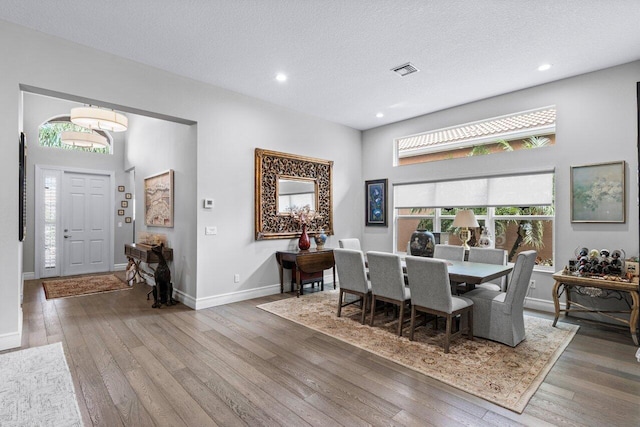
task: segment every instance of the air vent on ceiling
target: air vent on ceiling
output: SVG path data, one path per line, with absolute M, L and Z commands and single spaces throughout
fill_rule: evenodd
M 419 71 L 414 65 L 409 62 L 407 63 L 393 68 L 390 70 L 395 72 L 399 75 L 403 77 L 405 76 Z

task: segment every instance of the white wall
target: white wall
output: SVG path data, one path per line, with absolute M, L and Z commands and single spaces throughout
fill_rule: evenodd
M 0 287 L 3 296 L 0 300 L 0 350 L 20 345 L 20 313 L 19 293 L 22 270 L 20 257 L 22 246 L 17 240 L 18 213 L 18 136 L 20 129 L 21 100 L 20 89 L 21 84 L 95 101 L 97 105 L 111 104 L 124 111 L 138 110 L 197 122 L 196 170 L 197 174 L 196 200 L 198 205 L 203 198 L 214 198 L 216 206 L 211 212 L 196 207 L 196 221 L 192 225 L 196 238 L 196 256 L 189 268 L 196 276 L 196 294 L 184 300 L 191 305 L 200 307 L 277 291 L 279 282 L 274 251 L 288 248 L 291 242 L 287 240 L 254 241 L 253 187 L 254 183 L 254 151 L 256 147 L 334 160 L 334 219 L 336 236 L 352 235 L 359 232 L 362 221 L 361 156 L 361 132 L 353 129 L 301 114 L 225 90 L 184 78 L 4 22 L 0 23 L 0 180 L 5 183 L 0 198 Z M 204 236 L 204 225 L 218 226 L 217 236 Z M 338 237 L 332 236 L 326 245 L 335 246 Z M 233 283 L 234 273 L 240 273 L 240 283 Z
M 639 230 L 637 171 L 638 171 L 636 82 L 640 81 L 640 61 L 472 103 L 363 132 L 363 180 L 389 178 L 389 183 L 397 183 L 507 173 L 519 170 L 532 170 L 556 167 L 556 183 L 555 261 L 557 270 L 561 270 L 573 256 L 575 247 L 624 249 L 628 256 L 638 256 Z M 557 108 L 556 145 L 551 147 L 405 166 L 393 167 L 393 138 L 555 104 Z M 627 221 L 623 224 L 570 223 L 570 166 L 615 161 L 626 160 L 626 187 Z M 364 227 L 363 244 L 369 250 L 393 250 L 392 228 Z M 537 286 L 529 292 L 530 303 L 537 302 L 549 310 L 553 282 L 550 274 L 534 273 Z
M 23 271 L 29 276 L 35 272 L 34 260 L 35 252 L 34 244 L 35 226 L 35 170 L 34 165 L 65 167 L 87 170 L 115 171 L 115 186 L 127 184 L 127 178 L 123 169 L 124 153 L 124 137 L 122 133 L 111 133 L 114 139 L 112 155 L 107 155 L 65 150 L 48 147 L 40 147 L 38 140 L 38 130 L 40 125 L 52 118 L 69 113 L 71 108 L 83 105 L 55 98 L 37 95 L 24 92 L 24 130 L 28 147 L 27 166 L 27 233 L 24 245 Z M 119 264 L 126 263 L 123 250 L 124 242 L 131 242 L 132 230 L 132 224 L 124 224 L 124 218 L 116 216 L 114 225 L 114 263 Z M 122 227 L 117 226 L 117 222 L 122 222 Z M 119 204 L 118 193 L 116 199 Z
M 153 118 L 136 115 L 129 115 L 129 129 L 126 134 L 126 156 L 125 169 L 135 168 L 135 209 L 136 215 L 135 226 L 136 234 L 140 231 L 167 234 L 168 245 L 174 251 L 174 260 L 168 263 L 171 270 L 174 289 L 184 298 L 196 297 L 196 264 L 197 260 L 196 247 L 196 213 L 197 209 L 196 198 L 196 182 L 197 178 L 196 163 L 196 142 L 195 127 Z M 145 225 L 144 214 L 145 204 L 144 179 L 169 170 L 174 169 L 174 226 L 170 228 L 160 227 L 150 227 Z

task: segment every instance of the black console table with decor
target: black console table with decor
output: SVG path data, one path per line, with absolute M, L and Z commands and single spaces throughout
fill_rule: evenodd
M 140 267 L 140 263 L 143 262 L 150 264 L 159 262 L 158 256 L 151 251 L 152 245 L 136 243 L 125 244 L 125 255 L 128 259 L 128 260 L 134 264 L 135 272 L 129 281 L 133 282 L 137 274 L 141 279 L 145 280 L 141 272 L 149 276 L 153 276 L 154 275 L 145 271 Z M 169 261 L 173 259 L 173 252 L 172 248 L 163 247 L 163 255 L 166 261 Z

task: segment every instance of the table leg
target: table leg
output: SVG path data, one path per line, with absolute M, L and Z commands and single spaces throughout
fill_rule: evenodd
M 554 285 L 553 292 L 552 297 L 553 295 L 553 299 L 555 311 L 555 317 L 552 326 L 555 327 L 557 323 L 559 316 L 560 311 L 559 296 L 559 288 L 562 284 L 560 282 L 556 281 Z
M 628 293 L 630 293 L 632 300 L 632 304 L 630 318 L 630 329 L 633 341 L 636 346 L 640 345 L 639 344 L 638 335 L 638 324 L 640 305 L 640 298 L 638 292 L 632 291 Z
M 278 266 L 279 264 L 279 271 L 280 285 L 281 293 L 285 292 L 284 291 L 283 274 L 283 268 L 282 261 L 279 261 Z
M 299 299 L 299 297 L 302 293 L 301 279 L 300 270 L 298 267 L 296 270 L 296 283 L 297 293 L 296 295 Z
M 335 263 L 332 269 L 333 271 L 333 285 L 334 291 L 336 288 L 336 270 Z

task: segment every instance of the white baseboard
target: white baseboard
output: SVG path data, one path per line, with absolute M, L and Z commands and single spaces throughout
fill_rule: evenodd
M 530 309 L 546 312 L 555 313 L 555 307 L 553 301 L 536 298 L 526 297 L 524 303 L 524 307 Z M 561 309 L 565 309 L 565 303 L 560 302 Z
M 12 332 L 6 334 L 0 335 L 0 351 L 2 351 L 21 347 L 22 339 L 23 313 L 20 307 L 19 314 L 19 318 L 18 331 Z
M 246 290 L 208 297 L 202 298 L 195 300 L 190 297 L 193 301 L 194 305 L 193 307 L 190 305 L 191 301 L 183 302 L 188 306 L 197 310 L 246 300 L 271 295 L 276 294 L 280 292 L 280 287 L 279 283 L 274 285 L 269 285 L 264 287 Z
M 35 272 L 23 272 L 23 280 L 34 280 L 35 278 Z

